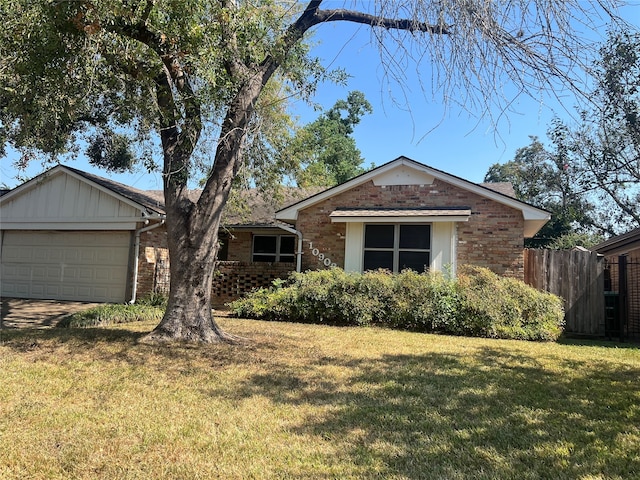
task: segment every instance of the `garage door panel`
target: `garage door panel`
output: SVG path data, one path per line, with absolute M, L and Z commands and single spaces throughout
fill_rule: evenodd
M 81 287 L 83 286 L 77 288 L 77 295 L 83 298 L 87 298 L 87 297 L 91 296 L 91 288 L 87 287 Z
M 40 250 L 30 249 L 25 251 L 25 255 L 30 253 L 30 255 L 24 257 L 22 261 L 29 262 L 35 262 L 44 263 L 49 261 L 48 256 L 46 251 Z
M 30 275 L 28 275 L 31 279 L 38 280 L 47 280 L 49 275 L 50 275 L 48 267 L 38 266 L 34 266 L 30 268 L 26 266 L 20 269 L 25 273 L 20 277 L 26 277 L 29 270 L 31 270 Z
M 2 248 L 1 289 L 2 295 L 26 298 L 119 302 L 125 301 L 130 243 L 130 232 L 33 232 L 5 231 Z
M 92 271 L 91 269 L 83 268 L 78 268 L 77 271 L 77 279 L 81 281 L 91 281 L 92 279 Z
M 63 267 L 49 266 L 46 270 L 46 274 L 44 280 L 51 283 L 55 283 L 59 282 L 64 281 Z

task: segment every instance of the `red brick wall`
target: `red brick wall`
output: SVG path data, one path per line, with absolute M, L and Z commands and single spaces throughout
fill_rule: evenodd
M 335 208 L 362 207 L 376 208 L 433 206 L 444 207 L 466 206 L 471 208 L 472 213 L 468 222 L 459 222 L 457 230 L 457 265 L 470 264 L 487 267 L 499 274 L 524 279 L 523 240 L 524 221 L 520 211 L 436 179 L 432 185 L 375 186 L 372 181 L 361 185 L 300 211 L 296 228 L 303 233 L 302 270 L 326 268 L 324 260 L 328 259 L 340 267 L 344 266 L 346 223 L 331 223 L 329 215 Z M 296 268 L 294 264 L 251 263 L 252 232 L 243 230 L 235 230 L 229 243 L 228 262 L 220 262 L 220 278 L 214 286 L 214 302 L 220 306 L 254 287 L 268 286 L 275 278 L 283 278 Z M 166 229 L 163 227 L 141 234 L 139 266 L 138 297 L 153 291 L 168 291 L 168 253 L 166 249 Z
M 344 266 L 344 239 L 346 228 L 344 223 L 331 223 L 329 215 L 335 208 L 364 207 L 374 208 L 435 206 L 442 207 L 468 206 L 472 212 L 470 221 L 458 223 L 457 265 L 471 264 L 489 268 L 498 274 L 511 276 L 522 279 L 524 275 L 523 254 L 523 238 L 524 220 L 520 211 L 436 179 L 432 185 L 417 185 L 375 186 L 372 182 L 368 182 L 300 211 L 296 228 L 302 232 L 304 239 L 303 269 L 323 268 L 317 257 L 310 254 L 309 242 L 322 253 L 340 267 Z
M 138 259 L 138 276 L 137 297 L 139 298 L 154 292 L 168 293 L 169 287 L 169 258 L 167 246 L 167 235 L 166 228 L 163 226 L 140 234 L 140 245 Z
M 245 230 L 237 230 L 229 233 L 228 261 L 250 262 L 252 258 L 252 232 Z
M 295 264 L 289 263 L 274 264 L 270 263 L 254 263 L 247 261 L 226 261 L 217 263 L 212 292 L 212 305 L 219 307 L 238 298 L 244 293 L 256 288 L 270 286 L 275 278 L 287 278 L 291 271 L 295 271 Z M 165 226 L 142 233 L 140 237 L 140 246 L 138 258 L 138 278 L 137 297 L 140 298 L 153 292 L 168 294 L 169 288 L 169 261 L 167 245 L 167 234 Z M 234 238 L 230 242 L 229 257 L 245 260 L 251 258 L 251 232 L 234 233 Z
M 257 288 L 264 287 L 269 287 L 275 279 L 288 277 L 291 271 L 295 271 L 295 265 L 290 263 L 242 262 L 217 262 L 212 291 L 212 304 L 217 307 L 220 307 L 227 303 L 240 297 L 245 293 Z

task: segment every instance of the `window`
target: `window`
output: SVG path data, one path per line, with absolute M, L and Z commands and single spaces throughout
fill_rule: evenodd
M 363 266 L 365 271 L 381 268 L 396 272 L 406 269 L 410 269 L 420 272 L 426 271 L 430 264 L 431 232 L 431 226 L 422 224 L 369 224 L 365 226 L 364 243 L 364 261 Z
M 228 261 L 229 246 L 230 236 L 228 233 L 219 233 L 219 247 L 217 256 L 217 260 L 222 261 Z
M 254 262 L 295 262 L 295 237 L 284 235 L 255 235 L 253 238 L 253 247 L 252 258 Z

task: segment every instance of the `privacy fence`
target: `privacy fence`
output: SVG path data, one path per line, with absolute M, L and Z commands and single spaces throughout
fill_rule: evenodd
M 601 336 L 605 335 L 605 326 L 604 315 L 605 309 L 604 298 L 604 258 L 593 252 L 580 250 L 562 251 L 525 249 L 525 282 L 534 287 L 557 295 L 564 299 L 565 312 L 565 332 L 571 334 Z
M 553 293 L 564 299 L 566 328 L 567 334 L 598 336 L 603 336 L 614 339 L 640 340 L 640 262 L 630 260 L 626 256 L 606 258 L 594 252 L 581 250 L 561 251 L 526 249 L 525 254 L 525 282 L 536 288 Z

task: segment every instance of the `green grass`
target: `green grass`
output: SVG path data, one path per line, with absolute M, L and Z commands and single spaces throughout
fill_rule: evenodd
M 540 343 L 429 335 L 371 328 L 348 328 L 225 319 L 220 322 L 229 332 L 253 339 L 249 346 L 148 346 L 136 342 L 154 323 L 136 323 L 103 328 L 3 331 L 0 341 L 0 478 L 7 479 L 160 479 L 287 479 L 383 479 L 640 479 L 640 350 L 627 345 L 582 342 Z
M 55 327 L 64 328 L 83 328 L 141 321 L 152 321 L 157 323 L 162 319 L 164 312 L 164 308 L 158 306 L 143 304 L 104 304 L 74 313 L 67 316 L 60 320 Z

